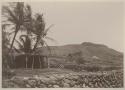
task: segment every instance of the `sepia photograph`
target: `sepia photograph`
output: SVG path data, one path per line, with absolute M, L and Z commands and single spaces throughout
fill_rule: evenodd
M 115 2 L 111 1 L 101 1 L 103 2 L 95 1 L 91 2 L 79 1 L 74 2 L 72 1 L 44 1 L 34 2 L 30 1 L 28 2 L 2 2 L 1 5 L 1 38 L 2 64 L 1 62 L 2 70 L 2 82 L 1 84 L 2 88 L 124 88 L 124 44 L 123 40 L 124 26 L 124 2 L 120 1 Z

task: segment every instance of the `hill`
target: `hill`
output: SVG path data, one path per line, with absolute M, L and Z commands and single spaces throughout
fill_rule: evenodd
M 51 55 L 54 56 L 63 57 L 67 57 L 69 55 L 74 55 L 74 56 L 79 52 L 83 53 L 82 54 L 82 58 L 83 56 L 86 62 L 86 64 L 91 64 L 89 65 L 93 64 L 97 65 L 112 66 L 123 66 L 123 53 L 117 51 L 108 47 L 108 46 L 100 44 L 97 44 L 89 42 L 85 42 L 81 44 L 73 44 L 61 46 L 51 46 L 49 47 L 51 50 Z M 50 53 L 50 52 L 47 48 L 47 47 L 43 47 L 45 48 L 39 48 L 38 51 L 39 52 L 45 55 L 49 55 Z

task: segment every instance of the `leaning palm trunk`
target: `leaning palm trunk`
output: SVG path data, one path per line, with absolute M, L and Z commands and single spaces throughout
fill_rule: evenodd
M 14 41 L 19 30 L 20 26 L 16 26 L 16 30 L 14 31 L 16 31 L 13 38 L 12 43 L 10 48 L 10 52 L 11 52 L 14 42 Z

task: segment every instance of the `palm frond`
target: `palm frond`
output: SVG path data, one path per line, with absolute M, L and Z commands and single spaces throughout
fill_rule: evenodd
M 45 37 L 46 36 L 48 31 L 51 30 L 49 29 L 55 25 L 54 24 L 50 25 L 44 32 Z
M 15 33 L 15 31 L 13 31 L 8 34 L 11 35 Z
M 32 11 L 30 6 L 28 4 L 25 9 L 26 12 L 26 16 L 30 18 L 32 15 Z
M 18 40 L 14 40 L 18 43 L 19 48 L 22 50 L 24 47 Z
M 9 15 L 5 18 L 8 18 L 9 21 L 17 22 L 17 18 L 16 17 L 12 10 L 11 11 L 8 7 L 4 6 L 3 5 L 3 10 L 5 14 L 7 14 Z
M 47 37 L 43 37 L 46 39 L 56 43 L 57 41 L 54 39 L 50 37 L 46 36 Z
M 5 30 L 7 26 L 10 26 L 12 24 L 2 24 L 2 30 Z

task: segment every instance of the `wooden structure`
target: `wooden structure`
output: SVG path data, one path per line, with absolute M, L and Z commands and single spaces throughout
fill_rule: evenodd
M 31 68 L 33 69 L 36 68 L 34 69 L 38 68 L 36 69 L 41 68 L 47 68 L 48 67 L 49 69 L 49 65 L 48 56 L 44 56 L 39 54 L 11 54 L 11 59 L 13 62 L 13 66 L 12 64 L 13 68 Z

